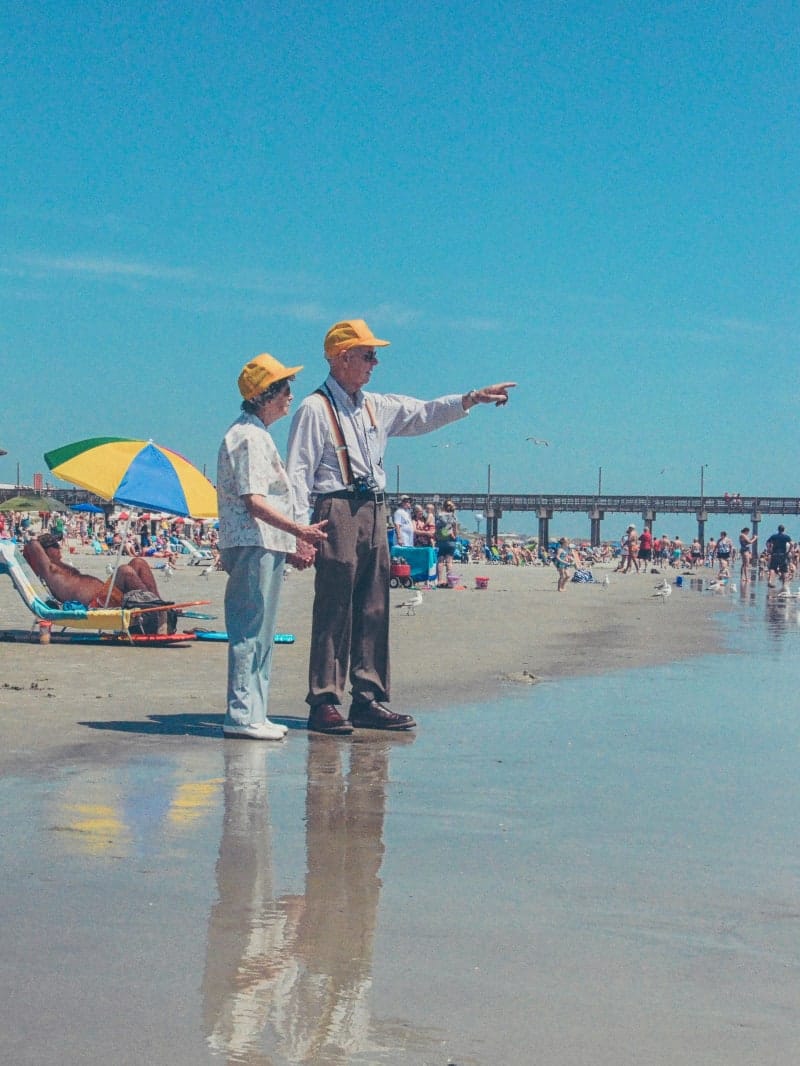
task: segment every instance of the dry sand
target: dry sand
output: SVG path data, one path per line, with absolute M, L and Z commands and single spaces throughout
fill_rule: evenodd
M 600 569 L 597 577 L 611 576 L 609 586 L 570 584 L 562 595 L 555 592 L 556 574 L 551 567 L 462 566 L 464 590 L 426 590 L 414 616 L 395 606 L 409 596 L 405 589 L 392 590 L 392 706 L 416 714 L 423 729 L 425 716 L 443 706 L 490 698 L 505 686 L 573 675 L 585 675 L 675 660 L 721 649 L 713 613 L 726 609 L 726 601 L 676 591 L 666 603 L 652 596 L 657 575 L 621 575 Z M 151 716 L 169 716 L 179 729 L 180 714 L 220 716 L 224 709 L 226 645 L 201 643 L 159 649 L 4 642 L 0 644 L 0 700 L 4 741 L 0 759 L 0 771 L 42 768 L 64 747 L 120 743 L 120 737 L 88 730 L 79 723 L 99 717 L 146 723 Z M 278 629 L 295 634 L 296 644 L 276 649 L 270 713 L 280 719 L 304 719 L 313 573 L 292 573 L 286 578 Z M 180 602 L 209 598 L 215 620 L 190 623 L 212 629 L 224 629 L 222 602 L 226 575 L 180 564 L 170 581 L 160 581 L 163 596 Z M 0 629 L 30 629 L 31 616 L 6 577 L 0 580 Z M 79 554 L 72 559 L 85 571 L 105 575 L 106 559 Z M 476 590 L 475 575 L 489 576 L 489 588 Z

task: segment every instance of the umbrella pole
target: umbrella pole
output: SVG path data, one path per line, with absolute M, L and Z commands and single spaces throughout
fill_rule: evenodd
M 104 607 L 108 607 L 112 591 L 114 587 L 118 570 L 121 564 L 122 551 L 126 540 L 129 526 L 131 519 L 131 514 L 129 513 L 124 525 L 122 532 L 112 575 L 109 583 Z

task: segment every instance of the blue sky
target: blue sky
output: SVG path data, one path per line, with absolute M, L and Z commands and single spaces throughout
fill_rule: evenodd
M 243 363 L 262 350 L 305 367 L 295 391 L 310 392 L 323 378 L 322 335 L 340 317 L 361 316 L 392 342 L 373 378 L 374 388 L 428 397 L 504 379 L 520 382 L 508 409 L 482 409 L 436 436 L 392 442 L 385 465 L 405 490 L 484 490 L 488 465 L 496 491 L 589 492 L 601 467 L 606 492 L 698 492 L 701 463 L 708 493 L 796 494 L 798 275 L 798 6 L 793 3 L 334 3 L 288 5 L 12 3 L 2 13 L 4 156 L 0 205 L 0 358 L 3 368 L 0 482 L 44 470 L 42 452 L 86 436 L 153 437 L 213 472 L 220 437 L 237 412 L 236 378 Z M 525 442 L 532 435 L 550 440 L 548 449 Z M 282 446 L 289 422 L 274 427 Z

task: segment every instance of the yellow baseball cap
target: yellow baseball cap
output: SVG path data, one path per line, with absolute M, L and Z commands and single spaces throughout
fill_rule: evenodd
M 390 345 L 389 341 L 376 338 L 364 320 L 357 319 L 342 321 L 331 327 L 325 337 L 324 346 L 325 355 L 329 357 L 340 355 L 354 347 L 382 347 Z
M 251 400 L 273 384 L 292 376 L 304 368 L 300 366 L 290 368 L 286 367 L 267 352 L 259 355 L 245 365 L 238 378 L 238 386 L 241 394 L 245 400 Z

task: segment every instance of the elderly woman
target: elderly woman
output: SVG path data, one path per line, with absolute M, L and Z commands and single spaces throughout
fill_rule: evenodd
M 302 367 L 287 368 L 266 352 L 245 365 L 238 379 L 243 411 L 224 436 L 218 455 L 217 488 L 219 511 L 219 542 L 222 568 L 229 574 L 225 595 L 225 617 L 229 643 L 228 660 L 227 707 L 223 727 L 224 736 L 260 740 L 281 740 L 288 730 L 267 717 L 270 670 L 279 595 L 286 560 L 301 569 L 312 564 L 315 545 L 326 538 L 324 521 L 305 526 L 294 521 L 294 496 L 281 458 L 269 432 L 270 425 L 287 414 L 292 401 L 291 382 Z

